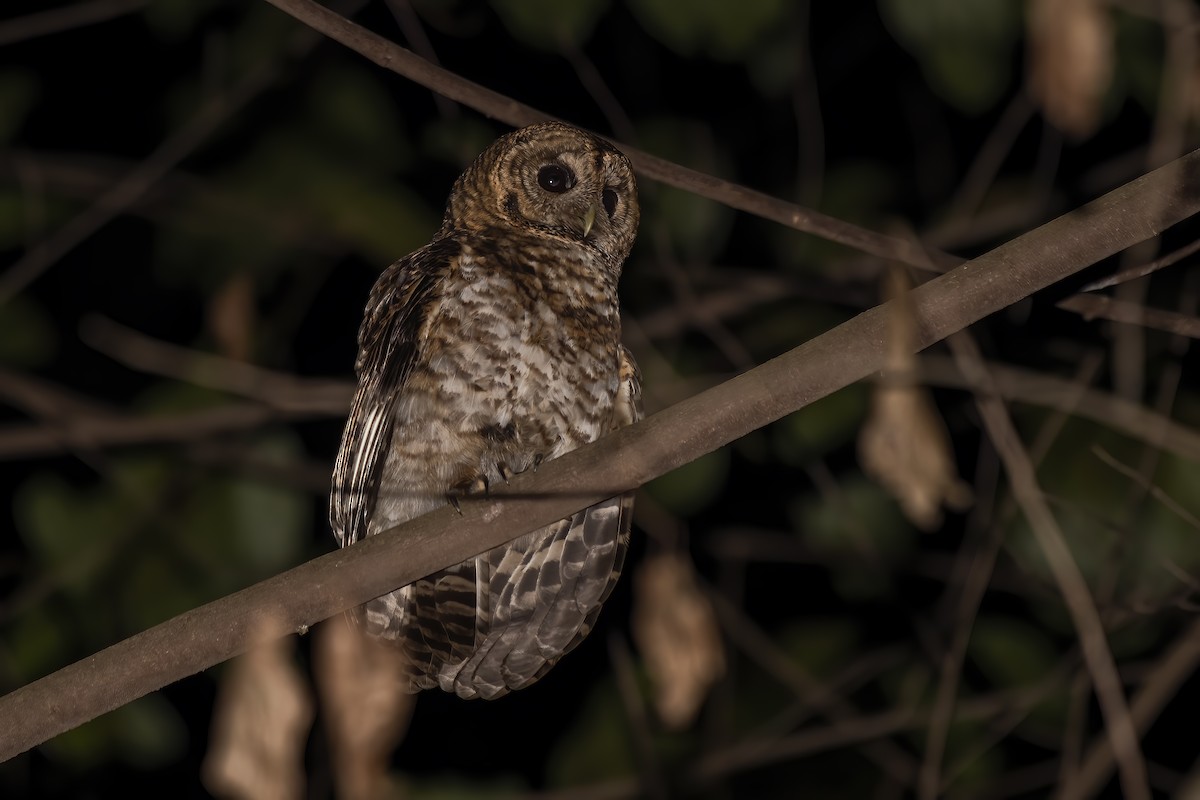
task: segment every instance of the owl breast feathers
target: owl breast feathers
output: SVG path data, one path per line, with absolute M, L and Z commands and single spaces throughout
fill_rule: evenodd
M 455 182 L 441 227 L 430 243 L 390 266 L 373 286 L 359 335 L 358 383 L 333 474 L 330 521 L 342 547 L 438 508 L 458 494 L 478 491 L 591 441 L 641 417 L 639 373 L 620 340 L 617 283 L 637 230 L 639 215 L 634 176 L 627 158 L 606 142 L 570 126 L 550 122 L 518 130 L 493 142 Z M 413 690 L 438 687 L 465 697 L 493 698 L 533 683 L 586 636 L 620 574 L 629 539 L 632 497 L 626 494 L 603 502 L 475 558 L 364 604 L 356 616 L 369 633 L 393 641 L 403 652 Z

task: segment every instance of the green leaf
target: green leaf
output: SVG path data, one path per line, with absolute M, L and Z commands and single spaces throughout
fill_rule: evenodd
M 421 151 L 446 162 L 458 170 L 465 168 L 482 151 L 502 133 L 495 126 L 473 116 L 462 115 L 450 118 L 439 118 L 433 121 L 424 128 L 421 135 L 420 146 Z
M 122 626 L 128 630 L 144 630 L 197 606 L 212 598 L 206 587 L 212 576 L 198 576 L 181 571 L 178 559 L 169 556 L 162 544 L 152 549 L 144 549 L 122 564 L 120 580 L 115 589 L 116 595 L 107 601 L 118 606 Z M 176 524 L 183 524 L 187 517 L 175 517 Z
M 296 490 L 243 477 L 227 479 L 232 527 L 238 532 L 238 539 L 245 564 L 267 573 L 293 565 L 301 555 L 309 533 L 310 504 L 306 496 Z M 280 434 L 257 444 L 248 454 L 264 463 L 285 466 L 298 460 L 302 452 L 300 444 L 293 436 Z
M 391 174 L 413 161 L 412 149 L 402 131 L 400 114 L 394 99 L 374 72 L 361 67 L 337 66 L 317 72 L 306 96 L 306 126 L 312 130 L 315 151 L 325 154 L 325 159 L 342 158 L 356 169 L 368 169 L 377 176 Z
M 857 600 L 876 598 L 892 590 L 889 581 L 880 569 L 864 567 L 861 561 L 892 565 L 906 558 L 916 546 L 916 532 L 904 518 L 894 500 L 883 489 L 860 474 L 838 477 L 836 492 L 827 497 L 812 494 L 802 495 L 790 505 L 789 512 L 794 528 L 805 543 L 818 553 L 834 556 L 853 556 L 849 563 L 841 564 L 834 558 L 833 578 L 838 590 L 846 597 Z
M 968 649 L 972 661 L 989 680 L 989 685 L 1004 688 L 1030 685 L 1045 677 L 1054 667 L 1059 657 L 1055 645 L 1044 632 L 1017 618 L 1005 616 L 981 616 L 975 621 Z
M 1171 570 L 1193 575 L 1200 572 L 1200 549 L 1195 546 L 1198 533 L 1193 519 L 1200 518 L 1200 504 L 1196 500 L 1195 486 L 1200 484 L 1200 464 L 1165 453 L 1159 457 L 1157 472 L 1148 478 L 1182 510 L 1182 514 L 1155 498 L 1133 503 L 1136 490 L 1129 477 L 1100 458 L 1097 450 L 1119 463 L 1133 466 L 1141 461 L 1144 445 L 1096 424 L 1072 418 L 1062 429 L 1038 470 L 1038 480 L 1043 491 L 1055 499 L 1055 515 L 1072 556 L 1091 587 L 1105 586 L 1116 592 L 1111 601 L 1121 606 L 1149 609 L 1171 603 L 1184 586 Z M 1035 579 L 1048 586 L 1055 584 L 1042 551 L 1023 517 L 1014 521 L 1005 541 L 1017 564 Z M 1030 432 L 1036 428 L 1028 422 L 1044 419 L 1045 413 L 1024 412 L 1019 418 Z
M 590 38 L 598 20 L 608 9 L 610 0 L 572 0 L 566 3 L 559 0 L 492 0 L 491 6 L 514 37 L 532 46 L 554 52 L 561 50 L 564 46 L 579 47 Z
M 0 143 L 8 143 L 16 136 L 38 97 L 40 87 L 36 75 L 29 70 L 11 68 L 0 71 Z
M 124 521 L 124 511 L 115 495 L 104 495 L 88 489 L 75 489 L 59 476 L 49 472 L 38 472 L 21 485 L 14 499 L 14 515 L 23 540 L 40 563 L 47 569 L 75 561 L 82 562 L 115 538 Z M 72 581 L 67 588 L 78 588 Z M 79 569 L 72 573 L 81 577 Z
M 201 21 L 205 14 L 218 4 L 213 0 L 156 0 L 147 4 L 143 12 L 148 27 L 161 38 L 169 42 L 180 42 L 187 38 Z
M 561 738 L 551 754 L 547 768 L 547 782 L 554 787 L 584 786 L 634 774 L 637 767 L 631 748 L 629 731 L 622 702 L 612 681 L 605 681 L 595 686 L 583 701 L 572 728 Z
M 660 185 L 642 191 L 641 198 L 643 219 L 653 219 L 668 229 L 673 244 L 684 258 L 710 260 L 728 239 L 735 218 L 732 210 L 723 205 L 682 190 Z M 712 174 L 726 173 L 726 161 L 720 153 L 704 143 L 706 127 L 703 123 L 673 118 L 656 118 L 639 124 L 638 135 L 646 150 Z
M 869 387 L 860 382 L 812 403 L 787 416 L 771 427 L 775 452 L 783 463 L 801 466 L 834 450 L 852 443 L 857 435 L 866 411 Z
M 187 742 L 187 730 L 177 711 L 161 696 L 147 695 L 53 739 L 42 746 L 42 751 L 54 761 L 82 770 L 92 768 L 115 755 L 141 769 L 152 769 L 175 761 L 184 753 Z
M 485 780 L 471 778 L 459 775 L 441 775 L 436 777 L 420 778 L 406 778 L 403 784 L 403 792 L 395 796 L 416 800 L 505 800 L 510 799 L 514 800 L 528 796 L 529 788 L 520 778 L 513 776 L 502 776 Z
M 818 677 L 827 676 L 834 673 L 852 659 L 859 644 L 860 634 L 851 617 L 834 618 L 810 618 L 788 624 L 773 637 L 777 645 L 808 673 Z
M 1162 28 L 1158 21 L 1120 12 L 1114 9 L 1113 18 L 1115 22 L 1115 49 L 1113 85 L 1106 99 L 1106 111 L 1109 116 L 1114 115 L 1119 111 L 1121 102 L 1127 97 L 1131 98 L 1148 112 L 1153 113 L 1158 109 L 1162 87 L 1164 50 L 1162 43 Z
M 31 367 L 45 364 L 54 354 L 57 347 L 57 335 L 53 322 L 38 303 L 25 294 L 19 294 L 0 305 L 0 363 L 13 367 Z M 0 216 L 3 215 L 3 198 L 0 196 Z
M 692 516 L 707 507 L 720 496 L 720 491 L 727 479 L 729 467 L 729 455 L 727 450 L 720 449 L 693 461 L 647 484 L 645 488 L 657 501 L 674 514 L 681 517 Z
M 68 661 L 72 644 L 68 631 L 59 622 L 51 612 L 44 607 L 38 607 L 29 612 L 20 614 L 4 621 L 4 646 L 0 648 L 1 674 L 15 686 L 27 683 L 50 673 Z
M 767 41 L 748 55 L 747 66 L 751 79 L 758 90 L 767 98 L 780 98 L 792 91 L 802 59 L 801 43 L 794 35 L 786 35 Z
M 975 114 L 988 110 L 997 102 L 1011 80 L 1011 55 L 1021 33 L 1021 5 L 1010 0 L 880 0 L 881 15 L 898 42 L 917 59 L 931 88 L 949 102 L 965 112 Z
M 787 0 L 741 0 L 735 3 L 724 0 L 695 0 L 683 4 L 675 0 L 630 0 L 630 8 L 648 32 L 680 54 L 690 56 L 702 52 L 719 59 L 731 61 L 738 60 L 752 53 L 763 40 L 785 25 L 791 5 Z
M 123 706 L 112 713 L 117 748 L 125 761 L 143 770 L 153 769 L 176 761 L 184 754 L 188 741 L 188 733 L 185 723 L 174 707 L 159 694 L 149 694 Z

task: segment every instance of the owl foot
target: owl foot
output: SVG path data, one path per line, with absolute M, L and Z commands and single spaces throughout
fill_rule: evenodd
M 486 498 L 489 494 L 489 482 L 485 474 L 472 478 L 467 478 L 454 485 L 446 495 L 446 500 L 461 515 L 462 511 L 459 498 L 465 496 L 477 496 L 481 495 Z

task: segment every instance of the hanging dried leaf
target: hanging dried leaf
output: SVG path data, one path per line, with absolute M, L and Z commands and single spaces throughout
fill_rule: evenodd
M 222 682 L 214 714 L 209 750 L 203 766 L 203 782 L 213 794 L 222 797 L 252 800 L 291 800 L 304 797 L 305 781 L 303 755 L 313 713 L 307 686 L 292 663 L 290 638 L 273 640 L 250 651 L 236 660 Z
M 970 487 L 958 477 L 952 454 L 948 432 L 927 391 L 914 382 L 917 364 L 915 353 L 916 319 L 908 293 L 908 280 L 901 268 L 893 267 L 888 274 L 887 295 L 891 301 L 885 379 L 876 384 L 872 392 L 871 408 L 858 440 L 860 462 L 865 473 L 880 483 L 896 498 L 905 514 L 913 524 L 925 531 L 941 525 L 943 506 L 958 510 L 967 507 L 973 499 Z
M 363 634 L 340 617 L 322 624 L 317 635 L 314 670 L 333 759 L 333 767 L 338 797 L 348 800 L 379 800 L 397 795 L 388 778 L 388 760 L 407 729 L 416 698 L 408 692 L 399 651 Z
M 227 358 L 246 362 L 252 353 L 256 311 L 255 310 L 254 285 L 250 275 L 239 273 L 230 278 L 210 300 L 207 311 L 208 327 L 216 342 L 219 352 Z
M 1066 134 L 1080 138 L 1090 135 L 1098 126 L 1101 103 L 1112 79 L 1114 38 L 1108 10 L 1097 0 L 1031 0 L 1028 12 L 1028 81 L 1029 91 L 1049 121 Z
M 632 632 L 638 648 L 646 662 L 655 693 L 655 707 L 660 718 L 667 727 L 679 730 L 691 724 L 712 685 L 725 673 L 724 653 L 715 614 L 709 601 L 697 585 L 692 564 L 682 554 L 668 553 L 647 558 L 636 573 L 634 586 L 635 600 Z

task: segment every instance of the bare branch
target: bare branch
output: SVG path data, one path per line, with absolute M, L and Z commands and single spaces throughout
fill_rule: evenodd
M 281 65 L 273 61 L 248 72 L 236 85 L 210 99 L 192 118 L 163 141 L 156 150 L 126 173 L 90 206 L 30 249 L 0 276 L 0 302 L 6 301 L 18 293 L 58 260 L 137 202 L 184 159 L 203 144 L 236 112 L 273 84 L 282 75 Z M 298 50 L 311 48 L 320 38 L 312 36 L 297 36 L 293 46 Z
M 300 410 L 277 410 L 255 403 L 237 403 L 198 411 L 150 416 L 95 415 L 69 418 L 58 424 L 42 426 L 0 426 L 0 460 L 11 460 L 33 456 L 42 456 L 82 448 L 102 448 L 134 445 L 190 442 L 207 440 L 219 435 L 263 428 L 279 422 L 328 417 L 344 413 L 348 400 L 322 410 L 313 406 Z
M 90 0 L 6 20 L 0 26 L 0 47 L 95 24 L 138 11 L 147 4 L 149 0 Z
M 1006 400 L 1052 408 L 1105 425 L 1133 439 L 1140 439 L 1187 459 L 1200 462 L 1200 432 L 1144 406 L 1104 391 L 1088 388 L 1072 380 L 987 361 L 986 367 L 992 378 L 991 389 Z M 927 354 L 920 360 L 920 378 L 933 385 L 980 390 L 969 382 L 948 357 Z
M 1144 732 L 1185 682 L 1193 676 L 1200 664 L 1200 620 L 1189 625 L 1176 639 L 1172 646 L 1147 674 L 1131 704 L 1131 712 L 1134 724 L 1139 732 Z M 1099 791 L 1110 774 L 1114 765 L 1113 751 L 1108 740 L 1102 736 L 1088 751 L 1072 785 L 1062 790 L 1062 797 L 1092 797 Z
M 1149 308 L 1139 303 L 1088 294 L 1077 294 L 1064 299 L 1057 304 L 1059 308 L 1077 313 L 1087 320 L 1099 318 L 1160 330 L 1192 338 L 1200 338 L 1200 319 L 1194 316 L 1168 310 Z
M 307 379 L 262 368 L 245 362 L 175 345 L 150 337 L 98 315 L 85 317 L 80 326 L 80 336 L 85 343 L 130 368 L 258 400 L 274 408 L 294 412 L 319 412 L 340 413 L 348 408 L 354 386 L 348 381 Z
M 1145 277 L 1155 272 L 1172 265 L 1200 250 L 1200 238 L 1187 245 L 1151 262 L 1126 269 L 1108 277 L 1087 284 L 1080 289 L 1081 292 L 1091 292 Z
M 1028 522 L 1058 587 L 1077 633 L 1083 655 L 1106 723 L 1105 730 L 1117 759 L 1124 796 L 1138 800 L 1151 798 L 1145 764 L 1134 725 L 1102 623 L 1089 588 L 1065 541 L 1059 525 L 1038 485 L 1034 468 L 1003 402 L 993 393 L 976 395 L 976 403 L 985 427 L 1008 474 L 1013 494 Z M 977 347 L 969 335 L 960 333 L 949 340 L 964 374 L 985 388 L 990 382 Z
M 678 165 L 625 144 L 619 147 L 632 161 L 636 170 L 647 177 L 722 203 L 729 206 L 882 258 L 899 261 L 915 268 L 941 270 L 930 265 L 931 259 L 941 268 L 957 265 L 961 259 L 914 245 L 909 241 L 876 233 L 728 181 Z M 483 114 L 517 127 L 555 118 L 549 114 L 488 89 L 437 66 L 311 0 L 266 0 L 278 8 L 379 65 Z

